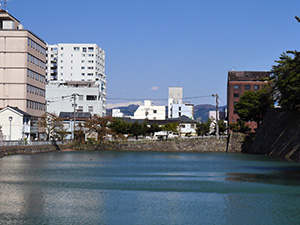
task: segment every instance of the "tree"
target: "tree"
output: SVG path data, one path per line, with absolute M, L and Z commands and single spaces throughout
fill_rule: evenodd
M 270 89 L 266 87 L 256 92 L 252 91 L 247 91 L 241 96 L 240 101 L 236 103 L 234 107 L 237 113 L 241 120 L 246 121 L 255 121 L 258 127 L 268 109 L 274 107 L 274 102 Z
M 132 124 L 131 123 L 130 132 L 131 134 L 136 137 L 137 140 L 139 138 L 137 137 L 144 134 L 144 128 L 142 124 L 139 124 L 137 121 L 135 122 Z
M 151 128 L 148 128 L 149 135 L 150 134 L 153 136 L 155 132 L 158 132 L 162 130 L 162 129 L 156 122 L 155 124 L 153 124 L 149 127 Z
M 227 129 L 227 125 L 225 121 L 223 120 L 218 120 L 219 130 L 219 135 L 223 135 Z M 216 122 L 214 128 L 214 133 L 216 133 Z
M 167 139 L 168 137 L 171 132 L 176 133 L 178 133 L 178 122 L 173 122 L 175 123 L 168 123 L 164 125 L 161 127 L 163 131 L 167 131 Z
M 97 133 L 97 137 L 100 142 L 104 141 L 104 137 L 109 134 L 112 134 L 111 130 L 108 126 L 111 121 L 112 123 L 112 118 L 108 116 L 102 117 L 97 116 L 95 115 L 89 120 L 85 122 L 84 127 L 87 128 L 89 133 Z
M 288 51 L 285 53 L 281 54 L 280 59 L 275 61 L 279 64 L 273 66 L 271 72 L 271 78 L 274 83 L 274 88 L 275 92 L 278 102 L 283 109 L 287 110 L 291 110 L 300 109 L 300 52 L 296 51 Z
M 231 129 L 234 132 L 240 132 L 244 133 L 248 131 L 249 127 L 250 126 L 245 125 L 245 122 L 240 120 L 240 121 L 237 122 L 239 123 L 233 123 L 229 124 L 230 131 Z
M 111 130 L 117 134 L 123 134 L 121 135 L 128 134 L 130 131 L 130 125 L 129 123 L 122 120 L 118 118 L 113 118 L 113 120 L 111 124 L 109 124 L 109 128 L 111 128 Z
M 42 115 L 39 124 L 40 122 L 40 128 L 41 126 L 44 130 L 46 134 L 46 139 L 49 140 L 53 139 L 56 140 L 64 140 L 68 133 L 66 128 L 64 128 L 63 124 L 63 120 L 57 117 L 57 115 L 53 113 L 48 113 L 43 115 Z
M 203 136 L 209 134 L 210 130 L 210 126 L 212 121 L 211 120 L 209 117 L 208 120 L 205 122 L 201 122 L 196 125 L 197 128 L 196 129 L 197 135 L 200 136 L 200 135 Z

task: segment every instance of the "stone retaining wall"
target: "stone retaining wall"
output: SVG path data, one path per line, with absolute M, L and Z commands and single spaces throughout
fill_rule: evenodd
M 51 145 L 47 145 L 31 146 L 27 145 L 29 146 L 1 146 L 0 149 L 0 158 L 4 156 L 10 155 L 25 154 L 32 154 L 50 152 L 57 151 L 61 149 L 67 148 L 67 145 L 63 146 Z
M 207 152 L 226 152 L 227 144 L 227 139 L 185 139 L 183 140 L 157 141 L 153 142 L 119 142 L 103 143 L 96 145 L 78 145 L 74 146 L 75 149 L 80 150 L 93 150 L 110 151 L 114 150 L 115 151 L 172 151 Z

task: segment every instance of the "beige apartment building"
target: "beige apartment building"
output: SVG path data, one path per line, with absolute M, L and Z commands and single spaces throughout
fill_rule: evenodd
M 45 100 L 46 54 L 46 43 L 33 33 L 31 31 L 24 29 L 20 22 L 6 11 L 1 9 L 0 10 L 0 109 L 9 106 L 16 107 L 20 109 L 34 117 L 38 118 L 45 113 Z

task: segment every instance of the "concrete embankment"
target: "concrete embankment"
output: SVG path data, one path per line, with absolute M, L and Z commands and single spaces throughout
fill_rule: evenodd
M 182 139 L 166 141 L 139 142 L 118 142 L 102 143 L 98 145 L 87 145 L 89 144 L 73 146 L 78 150 L 91 150 L 112 151 L 110 150 L 119 151 L 174 151 L 195 152 L 242 152 L 238 146 L 242 143 L 236 143 L 232 138 L 232 144 L 228 147 L 230 147 L 228 150 L 227 138 L 218 139 L 212 138 L 206 138 L 202 139 L 200 138 L 198 139 Z
M 26 146 L 1 146 L 0 149 L 0 158 L 4 156 L 11 155 L 26 154 L 30 154 L 43 153 L 57 151 L 62 149 L 67 148 L 67 145 L 62 146 L 54 145 L 42 145 L 34 146 L 28 145 Z
M 51 152 L 61 150 L 73 150 L 87 150 L 110 151 L 157 151 L 190 152 L 241 152 L 241 147 L 244 143 L 243 141 L 246 135 L 240 134 L 236 134 L 230 137 L 230 143 L 227 143 L 229 139 L 224 137 L 220 139 L 212 138 L 183 139 L 164 141 L 156 141 L 134 142 L 113 142 L 97 144 L 87 144 L 89 143 L 70 145 L 56 145 L 28 146 L 4 146 L 0 147 L 0 158 L 7 155 L 28 154 L 33 154 L 38 153 Z
M 248 149 L 243 149 L 242 152 L 246 153 L 267 155 L 276 157 L 283 158 L 291 159 L 295 161 L 300 161 L 300 112 L 294 111 L 284 112 L 277 109 L 268 112 L 265 117 L 250 148 Z

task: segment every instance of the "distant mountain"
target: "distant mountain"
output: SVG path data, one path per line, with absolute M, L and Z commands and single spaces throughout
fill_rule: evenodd
M 194 108 L 194 116 L 195 120 L 205 122 L 203 121 L 207 121 L 209 115 L 209 111 L 214 111 L 216 110 L 216 106 L 208 104 L 199 104 L 201 105 L 196 105 Z M 219 109 L 220 112 L 224 112 L 224 110 L 228 107 L 224 106 L 220 106 Z
M 122 107 L 116 107 L 121 110 L 122 114 L 123 112 L 125 116 L 133 116 L 134 114 L 134 113 L 139 106 L 140 105 L 135 105 L 133 104 L 128 106 Z M 107 109 L 106 111 L 107 115 L 111 115 L 112 113 L 112 109 Z
M 209 111 L 213 111 L 215 110 L 215 106 L 214 105 L 206 104 L 199 104 L 201 105 L 196 105 L 194 108 L 194 116 L 195 120 L 200 121 L 207 121 L 209 113 Z M 134 114 L 134 113 L 139 106 L 140 105 L 133 105 L 133 104 L 126 107 L 117 107 L 125 114 L 123 115 L 129 116 L 133 116 Z M 222 106 L 218 108 L 220 112 L 224 112 L 224 109 L 226 109 L 226 106 Z M 112 109 L 107 109 L 107 115 L 111 115 L 112 113 Z

